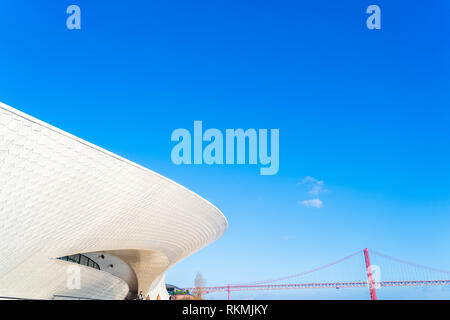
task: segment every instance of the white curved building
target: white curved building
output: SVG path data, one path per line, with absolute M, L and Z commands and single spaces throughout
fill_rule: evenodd
M 116 299 L 133 298 L 140 291 L 154 299 L 159 295 L 161 299 L 168 298 L 165 288 L 165 274 L 170 267 L 182 259 L 219 238 L 227 228 L 227 221 L 223 214 L 209 202 L 178 184 L 158 174 L 1 103 L 0 104 L 0 298 L 73 299 Z

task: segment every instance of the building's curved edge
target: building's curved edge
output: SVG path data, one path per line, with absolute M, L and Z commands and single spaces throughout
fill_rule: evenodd
M 76 136 L 56 127 L 34 117 L 29 115 L 6 104 L 0 101 L 0 109 L 3 109 L 13 113 L 18 116 L 54 131 L 87 146 L 114 158 L 127 163 L 142 170 L 146 171 L 159 177 L 191 193 L 203 201 L 207 202 L 210 206 L 215 208 L 225 221 L 228 227 L 228 221 L 224 214 L 213 204 L 206 199 L 191 190 L 172 180 L 156 172 L 111 152 L 103 148 L 93 144 L 83 139 Z

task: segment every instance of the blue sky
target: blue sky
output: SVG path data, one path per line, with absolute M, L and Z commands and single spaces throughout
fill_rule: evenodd
M 215 204 L 228 217 L 229 229 L 220 240 L 175 266 L 167 275 L 167 281 L 182 286 L 192 286 L 196 271 L 200 271 L 209 285 L 245 282 L 293 274 L 332 261 L 364 247 L 372 248 L 407 260 L 450 270 L 450 202 L 449 137 L 450 77 L 449 4 L 446 0 L 426 1 L 265 1 L 95 1 L 5 0 L 0 3 L 0 101 L 147 167 L 182 184 Z M 179 127 L 193 130 L 193 120 L 202 120 L 204 128 L 280 129 L 280 171 L 274 176 L 259 176 L 259 165 L 176 166 L 171 161 L 171 132 Z M 330 291 L 288 292 L 253 295 L 262 298 L 368 298 L 367 290 L 347 289 L 340 295 Z M 448 291 L 417 289 L 388 289 L 384 297 L 450 297 Z M 82 30 L 66 29 L 66 9 L 72 3 L 81 7 Z M 381 30 L 367 30 L 365 9 L 373 3 L 381 7 Z M 308 185 L 298 183 L 308 176 L 323 182 L 325 191 L 315 195 L 308 194 Z M 307 208 L 298 202 L 320 197 L 323 208 Z M 251 298 L 249 294 L 235 297 Z

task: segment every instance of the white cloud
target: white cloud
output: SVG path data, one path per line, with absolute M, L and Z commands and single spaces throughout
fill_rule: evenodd
M 316 198 L 314 199 L 307 200 L 303 201 L 300 201 L 299 204 L 309 208 L 321 208 L 323 207 L 323 203 L 320 199 Z
M 317 181 L 316 184 L 315 182 L 311 188 L 308 193 L 312 195 L 318 195 L 319 193 L 324 191 L 323 188 L 324 182 L 322 181 Z
M 301 181 L 297 183 L 297 186 L 306 185 L 309 190 L 308 189 L 308 194 L 315 196 L 319 195 L 321 192 L 325 192 L 329 190 L 324 189 L 324 181 L 315 179 L 316 178 L 309 176 L 304 177 Z

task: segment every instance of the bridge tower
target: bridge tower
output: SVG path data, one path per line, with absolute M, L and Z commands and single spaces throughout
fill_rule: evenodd
M 364 253 L 366 268 L 368 280 L 369 289 L 370 293 L 371 300 L 377 300 L 375 288 L 375 284 L 374 282 L 373 275 L 370 262 L 369 253 L 367 248 L 366 247 L 363 251 Z

